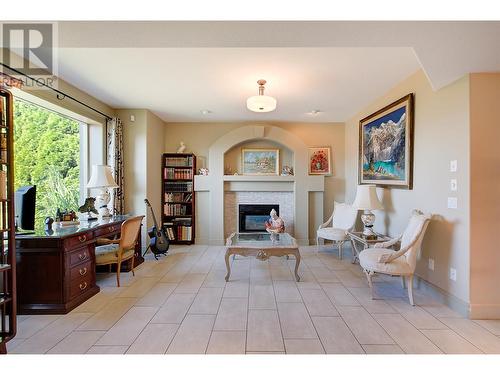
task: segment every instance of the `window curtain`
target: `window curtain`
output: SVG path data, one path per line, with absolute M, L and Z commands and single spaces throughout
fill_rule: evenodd
M 107 163 L 111 168 L 115 181 L 119 187 L 115 189 L 112 189 L 111 199 L 112 215 L 120 215 L 124 214 L 124 173 L 123 150 L 123 126 L 122 121 L 116 117 L 107 121 L 106 126 Z

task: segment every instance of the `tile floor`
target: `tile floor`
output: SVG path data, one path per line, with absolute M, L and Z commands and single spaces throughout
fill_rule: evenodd
M 379 276 L 374 284 L 379 299 L 373 300 L 360 266 L 351 264 L 349 258 L 340 261 L 330 247 L 323 247 L 319 253 L 314 246 L 301 248 L 302 260 L 300 271 L 302 282 L 295 282 L 292 273 L 295 259 L 276 258 L 263 262 L 250 258 L 237 257 L 232 263 L 232 275 L 229 283 L 225 282 L 224 247 L 196 246 L 174 247 L 168 256 L 156 261 L 150 258 L 136 269 L 136 276 L 122 273 L 122 287 L 116 288 L 114 274 L 97 274 L 101 292 L 67 315 L 19 316 L 18 336 L 7 345 L 9 353 L 146 354 L 160 353 L 225 354 L 265 353 L 278 354 L 366 353 L 371 354 L 411 353 L 500 353 L 500 321 L 473 321 L 464 318 L 419 290 L 415 292 L 417 307 L 410 306 L 398 278 Z

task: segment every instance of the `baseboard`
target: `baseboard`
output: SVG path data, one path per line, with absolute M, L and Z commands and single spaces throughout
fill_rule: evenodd
M 471 304 L 470 308 L 469 319 L 500 319 L 500 304 Z
M 419 275 L 414 275 L 418 278 L 416 284 L 418 288 L 424 290 L 428 293 L 434 298 L 440 302 L 446 305 L 459 314 L 464 317 L 468 318 L 470 314 L 470 305 L 466 302 L 451 294 L 437 286 L 423 279 Z

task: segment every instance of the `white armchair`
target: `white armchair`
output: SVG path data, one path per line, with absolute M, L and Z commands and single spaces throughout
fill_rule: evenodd
M 362 251 L 359 256 L 360 264 L 367 276 L 368 282 L 373 294 L 372 276 L 376 273 L 401 276 L 403 285 L 406 277 L 407 279 L 409 303 L 414 306 L 413 291 L 413 280 L 417 259 L 421 249 L 421 245 L 425 234 L 426 229 L 431 218 L 431 214 L 425 214 L 415 210 L 411 217 L 407 227 L 402 235 L 389 241 L 375 244 L 374 247 Z M 400 250 L 396 251 L 387 249 L 395 244 L 401 240 Z
M 350 205 L 345 203 L 334 202 L 334 211 L 328 221 L 320 225 L 317 231 L 316 242 L 319 249 L 319 238 L 333 241 L 338 246 L 339 254 L 339 258 L 342 259 L 343 253 L 342 247 L 345 241 L 348 239 L 347 232 L 354 227 L 357 216 L 357 210 Z

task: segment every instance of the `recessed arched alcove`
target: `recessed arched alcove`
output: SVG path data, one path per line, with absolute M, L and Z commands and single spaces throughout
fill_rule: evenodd
M 311 203 L 313 214 L 318 217 L 323 217 L 322 209 L 323 205 L 324 176 L 309 176 L 307 168 L 308 164 L 308 146 L 297 136 L 279 127 L 269 125 L 249 126 L 241 127 L 227 133 L 218 139 L 210 146 L 208 160 L 209 176 L 195 176 L 195 191 L 209 193 L 203 204 L 204 209 L 210 212 L 198 212 L 197 216 L 206 216 L 199 225 L 205 226 L 209 244 L 223 244 L 225 236 L 225 221 L 230 220 L 233 214 L 228 214 L 225 209 L 225 192 L 230 191 L 265 192 L 279 192 L 288 191 L 293 193 L 290 204 L 293 208 L 294 226 L 294 236 L 300 244 L 309 244 L 310 192 L 320 192 L 319 199 Z M 294 176 L 269 176 L 225 175 L 224 171 L 225 167 L 226 153 L 229 159 L 242 145 L 269 144 L 278 145 L 289 154 L 289 160 L 293 160 Z M 231 161 L 237 164 L 237 157 Z
M 251 140 L 248 140 L 235 145 L 224 153 L 224 174 L 226 175 L 243 174 L 241 159 L 242 161 L 242 151 L 245 149 L 263 149 L 278 150 L 279 154 L 279 162 L 278 171 L 280 175 L 284 166 L 286 166 L 294 168 L 294 152 L 284 144 L 273 140 L 261 139 L 255 139 Z

